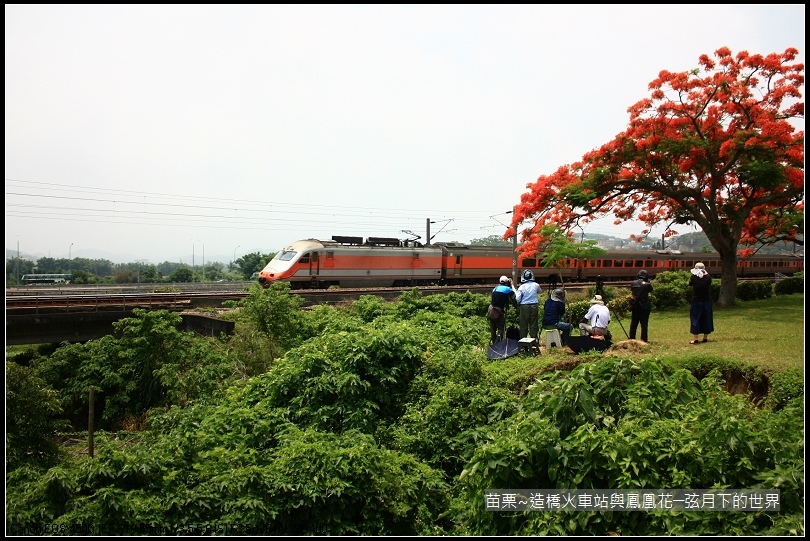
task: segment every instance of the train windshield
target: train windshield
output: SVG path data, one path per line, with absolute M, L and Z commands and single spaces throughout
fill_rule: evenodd
M 274 259 L 283 261 L 287 261 L 291 260 L 295 256 L 297 252 L 293 250 L 285 249 L 276 255 Z

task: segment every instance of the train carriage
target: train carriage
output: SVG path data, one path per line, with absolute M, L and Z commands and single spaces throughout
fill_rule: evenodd
M 458 243 L 438 243 L 443 250 L 443 273 L 444 283 L 465 284 L 477 284 L 491 282 L 495 283 L 501 275 L 511 275 L 513 264 L 513 251 L 509 248 L 486 246 L 469 246 Z

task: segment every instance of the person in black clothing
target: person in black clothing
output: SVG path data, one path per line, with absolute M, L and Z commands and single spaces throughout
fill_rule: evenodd
M 596 286 L 595 293 L 605 298 L 605 294 L 604 289 L 605 278 L 603 276 L 599 275 L 598 275 L 595 280 L 596 282 Z
M 507 304 L 515 301 L 516 291 L 512 284 L 512 280 L 505 276 L 500 276 L 499 283 L 492 291 L 491 296 L 491 300 L 487 313 L 490 326 L 491 336 L 490 344 L 494 344 L 505 337 L 506 315 Z
M 630 287 L 632 296 L 631 303 L 631 319 L 629 337 L 631 339 L 635 339 L 639 324 L 641 328 L 640 338 L 644 342 L 649 342 L 648 337 L 648 328 L 649 318 L 652 307 L 649 295 L 653 288 L 648 278 L 648 272 L 645 270 L 640 270 L 637 275 L 637 279 L 632 281 Z
M 693 336 L 693 340 L 689 344 L 699 344 L 699 334 L 703 334 L 702 342 L 708 342 L 708 335 L 714 330 L 713 321 L 713 310 L 711 296 L 711 289 L 712 277 L 706 272 L 704 263 L 696 263 L 695 268 L 691 270 L 690 280 L 689 284 L 693 291 L 692 299 L 690 309 L 690 331 Z

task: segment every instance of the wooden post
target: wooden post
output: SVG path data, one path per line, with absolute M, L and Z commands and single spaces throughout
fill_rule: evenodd
M 94 457 L 94 394 L 94 388 L 91 386 L 89 390 L 89 401 L 88 424 L 88 449 L 89 457 L 92 458 Z

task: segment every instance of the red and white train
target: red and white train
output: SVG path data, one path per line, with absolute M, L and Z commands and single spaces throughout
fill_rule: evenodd
M 309 288 L 323 289 L 330 286 L 351 287 L 377 287 L 497 283 L 499 276 L 511 276 L 515 257 L 512 247 L 470 246 L 458 243 L 438 243 L 426 246 L 414 241 L 389 238 L 333 236 L 331 240 L 306 239 L 294 242 L 278 252 L 259 274 L 258 280 L 265 288 L 277 281 L 288 281 L 294 289 Z M 697 261 L 703 262 L 711 275 L 720 276 L 720 261 L 717 253 L 684 253 L 666 250 L 650 251 L 622 251 L 613 251 L 593 260 L 570 259 L 562 269 L 545 268 L 541 259 L 518 256 L 516 263 L 518 277 L 525 269 L 532 270 L 538 281 L 569 282 L 594 281 L 598 275 L 609 281 L 632 280 L 642 268 L 652 276 L 660 272 L 691 269 Z M 738 277 L 754 277 L 773 278 L 779 274 L 790 276 L 803 270 L 803 257 L 792 255 L 755 255 L 738 262 Z

